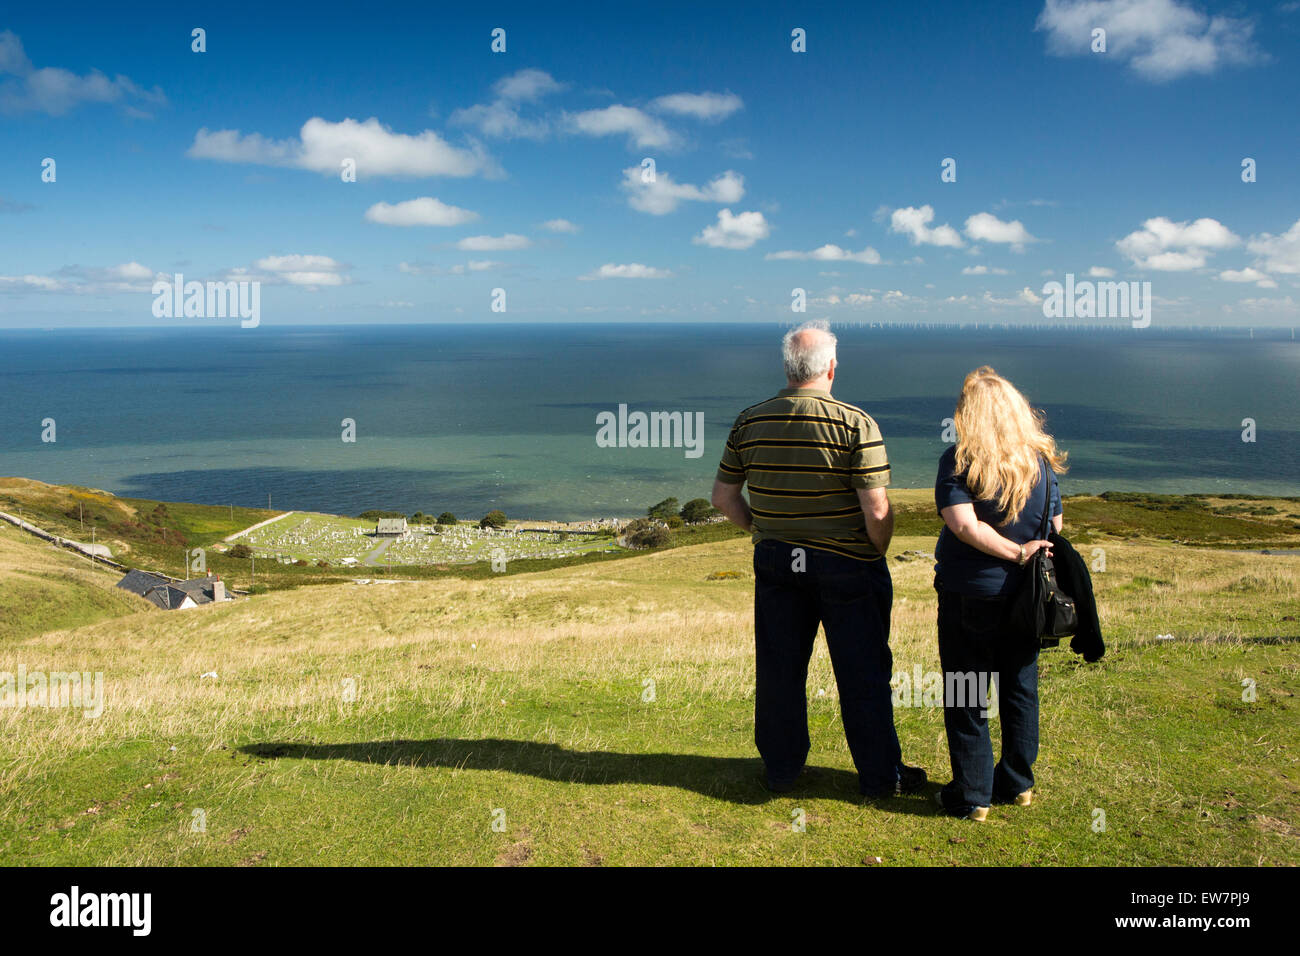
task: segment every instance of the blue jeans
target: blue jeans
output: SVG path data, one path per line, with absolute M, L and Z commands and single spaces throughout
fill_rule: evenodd
M 938 586 L 938 640 L 941 665 L 945 678 L 945 721 L 953 779 L 943 790 L 944 806 L 953 813 L 965 814 L 975 807 L 988 807 L 993 799 L 1008 800 L 1034 785 L 1032 766 L 1038 753 L 1038 648 L 1012 642 L 1007 635 L 1006 620 L 1011 598 L 977 598 L 946 591 Z M 972 698 L 967 689 L 983 680 L 988 687 L 989 674 L 996 685 L 998 714 L 1002 732 L 1002 756 L 995 766 L 988 725 L 987 702 Z
M 863 793 L 891 792 L 897 781 L 901 753 L 893 719 L 890 683 L 893 659 L 888 644 L 893 588 L 886 560 L 863 561 L 804 546 L 804 570 L 796 570 L 796 546 L 771 540 L 758 542 L 754 550 L 756 651 L 755 742 L 764 762 L 770 785 L 791 784 L 804 766 L 810 747 L 807 723 L 807 670 L 819 623 L 823 626 L 839 692 L 843 725 Z

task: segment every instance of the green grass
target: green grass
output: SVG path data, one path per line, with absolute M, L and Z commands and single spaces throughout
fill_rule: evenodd
M 1042 655 L 1042 744 L 1035 806 L 995 809 L 984 826 L 939 817 L 925 796 L 862 804 L 840 725 L 833 673 L 820 640 L 809 676 L 811 763 L 821 774 L 793 795 L 772 796 L 760 787 L 752 740 L 752 577 L 748 541 L 734 537 L 632 557 L 488 579 L 451 578 L 392 585 L 327 585 L 182 613 L 148 612 L 4 642 L 0 667 L 102 670 L 107 684 L 105 714 L 92 721 L 63 710 L 0 710 L 0 853 L 6 863 L 298 865 L 303 864 L 857 864 L 872 856 L 891 864 L 1293 865 L 1300 861 L 1300 805 L 1295 728 L 1300 606 L 1300 557 L 1235 554 L 1170 544 L 1107 542 L 1107 570 L 1096 577 L 1110 652 L 1093 666 L 1062 648 Z M 890 560 L 896 586 L 893 640 L 895 671 L 937 668 L 929 561 Z M 926 766 L 936 784 L 948 779 L 941 710 L 900 706 L 895 714 L 907 761 Z M 934 539 L 908 536 L 896 541 L 894 552 L 929 551 Z M 206 831 L 190 832 L 196 809 L 204 812 Z M 1243 701 L 1243 680 L 1254 681 L 1255 700 Z M 1094 832 L 1097 809 L 1105 812 L 1106 831 Z M 497 810 L 504 811 L 504 832 L 491 828 Z M 800 810 L 807 829 L 791 829 Z

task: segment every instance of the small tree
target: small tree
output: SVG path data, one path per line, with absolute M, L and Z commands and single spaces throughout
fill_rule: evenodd
M 229 557 L 239 559 L 247 559 L 251 557 L 253 552 L 249 546 L 243 543 L 237 543 L 229 549 L 227 553 Z
M 661 547 L 670 541 L 671 535 L 668 529 L 661 524 L 648 519 L 637 519 L 629 524 L 624 530 L 624 539 L 629 547 L 640 549 Z
M 703 498 L 698 498 L 688 501 L 682 508 L 679 515 L 686 523 L 697 523 L 708 519 L 718 514 L 717 510 L 713 508 L 709 501 Z
M 453 513 L 446 511 L 437 516 L 436 523 L 439 525 L 453 525 L 457 524 L 457 518 Z
M 490 511 L 480 520 L 479 525 L 480 529 L 492 528 L 496 529 L 503 528 L 507 521 L 506 515 L 500 510 L 495 509 Z
M 647 511 L 647 517 L 654 519 L 665 520 L 670 516 L 677 515 L 679 508 L 678 500 L 674 497 L 670 497 L 650 507 Z

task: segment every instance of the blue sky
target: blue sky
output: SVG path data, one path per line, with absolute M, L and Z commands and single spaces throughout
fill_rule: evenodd
M 455 321 L 790 321 L 791 289 L 807 289 L 807 315 L 842 322 L 1042 322 L 1043 283 L 1065 277 L 1151 281 L 1155 324 L 1300 325 L 1300 127 L 1295 123 L 1300 2 L 1203 4 L 1176 0 L 1090 0 L 1086 2 L 746 5 L 567 5 L 565 14 L 539 13 L 535 4 L 485 4 L 450 13 L 439 4 L 150 6 L 9 5 L 0 22 L 0 327 L 155 324 L 151 286 L 156 279 L 261 281 L 263 323 Z M 1106 29 L 1107 52 L 1090 51 L 1092 28 Z M 191 51 L 193 27 L 206 30 L 206 53 Z M 956 159 L 956 182 L 941 182 L 943 159 Z M 791 51 L 793 28 L 806 31 L 806 53 Z M 1241 181 L 1244 157 L 1256 160 L 1257 181 Z M 355 158 L 357 182 L 342 182 L 340 165 Z M 506 29 L 505 53 L 490 50 L 495 27 Z M 496 288 L 506 290 L 506 314 L 490 311 Z M 642 183 L 640 163 L 655 159 L 655 183 Z M 56 182 L 41 181 L 44 158 L 56 160 Z

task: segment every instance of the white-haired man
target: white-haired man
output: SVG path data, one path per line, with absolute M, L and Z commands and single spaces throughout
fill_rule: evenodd
M 789 792 L 804 768 L 810 746 L 807 724 L 807 669 L 819 623 L 824 629 L 839 691 L 844 728 L 863 794 L 874 797 L 917 791 L 925 785 L 925 771 L 904 765 L 893 719 L 890 682 L 893 660 L 888 644 L 893 585 L 885 558 L 893 530 L 893 514 L 886 492 L 891 472 L 879 427 L 864 411 L 830 396 L 836 372 L 836 339 L 825 323 L 808 322 L 784 335 L 783 358 L 788 386 L 772 398 L 742 411 L 730 432 L 714 483 L 712 503 L 738 526 L 754 534 L 756 661 L 755 742 L 764 762 L 768 789 Z M 749 501 L 741 492 L 747 482 Z

